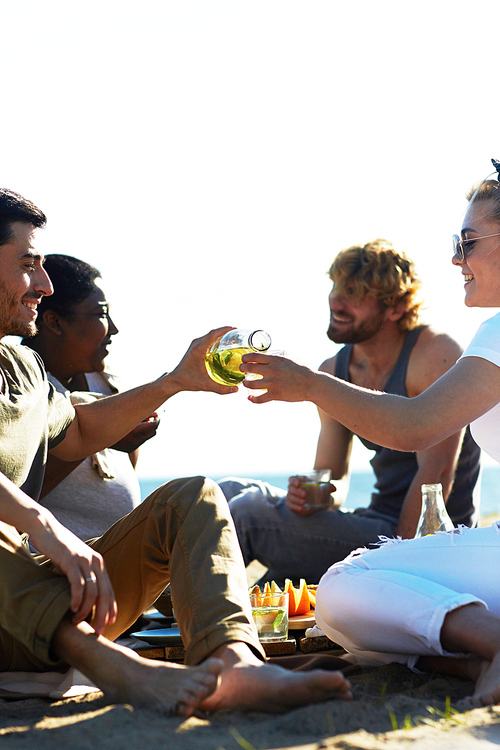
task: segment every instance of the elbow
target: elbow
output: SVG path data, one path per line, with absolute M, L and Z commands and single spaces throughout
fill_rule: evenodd
M 418 424 L 410 427 L 408 426 L 401 430 L 398 436 L 394 449 L 405 452 L 417 452 L 424 451 L 437 442 L 425 430 L 419 429 Z
M 436 430 L 432 428 L 430 420 L 426 418 L 417 404 L 418 397 L 406 400 L 408 408 L 402 425 L 400 421 L 400 438 L 398 448 L 399 450 L 409 452 L 419 452 L 424 451 L 430 448 L 442 439 L 436 435 Z
M 425 450 L 431 447 L 431 442 L 423 437 L 419 437 L 417 435 L 413 436 L 410 436 L 402 442 L 402 446 L 398 448 L 398 450 L 417 453 Z

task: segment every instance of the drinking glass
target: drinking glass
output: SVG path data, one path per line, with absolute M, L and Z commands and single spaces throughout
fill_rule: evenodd
M 306 503 L 303 510 L 319 510 L 329 508 L 332 502 L 331 491 L 331 470 L 326 470 L 313 470 L 300 474 L 297 477 L 301 483 L 301 487 L 306 491 Z
M 253 619 L 256 626 L 259 639 L 262 642 L 278 642 L 287 640 L 288 636 L 288 593 L 282 592 L 274 592 L 267 594 L 250 594 L 250 599 Z
M 284 350 L 272 349 L 267 349 L 266 354 L 273 356 L 286 356 L 286 352 Z M 245 375 L 245 380 L 255 380 L 262 379 L 261 375 L 254 373 L 250 373 L 246 372 Z M 267 392 L 267 389 L 252 389 L 251 392 L 252 395 L 256 396 L 261 394 Z

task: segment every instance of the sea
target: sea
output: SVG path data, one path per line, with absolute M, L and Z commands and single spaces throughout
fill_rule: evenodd
M 500 514 L 500 467 L 494 466 L 483 466 L 481 481 L 481 516 L 489 516 L 493 514 Z M 352 471 L 348 496 L 344 507 L 350 509 L 364 507 L 369 505 L 374 479 L 372 471 Z M 252 477 L 269 483 L 283 489 L 287 489 L 290 473 L 285 474 L 260 474 Z M 175 477 L 167 477 L 163 478 L 140 478 L 141 493 L 142 499 L 146 498 L 151 492 L 163 483 Z M 211 477 L 216 480 L 236 474 L 229 474 L 213 476 Z

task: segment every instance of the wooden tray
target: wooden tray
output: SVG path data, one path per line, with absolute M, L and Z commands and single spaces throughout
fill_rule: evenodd
M 310 611 L 308 614 L 302 615 L 297 615 L 289 617 L 288 626 L 289 630 L 301 630 L 315 626 L 315 615 L 314 611 Z

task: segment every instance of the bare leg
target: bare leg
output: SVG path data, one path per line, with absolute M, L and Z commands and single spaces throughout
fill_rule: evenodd
M 458 674 L 476 680 L 476 686 L 473 695 L 461 702 L 461 708 L 464 709 L 500 703 L 500 619 L 479 604 L 470 604 L 454 610 L 446 615 L 441 632 L 441 643 L 447 651 L 475 654 L 478 658 L 470 658 L 458 659 L 442 657 L 426 657 L 419 660 L 419 665 L 424 669 L 435 668 L 447 673 Z
M 257 658 L 246 644 L 239 642 L 224 644 L 214 651 L 212 656 L 222 660 L 224 666 L 217 689 L 201 703 L 200 707 L 208 711 L 229 710 L 257 710 L 269 712 L 280 712 L 300 706 L 336 698 L 352 700 L 350 684 L 339 671 L 313 670 L 309 672 L 294 672 L 263 662 Z
M 85 623 L 75 626 L 63 619 L 54 636 L 53 645 L 59 657 L 78 669 L 94 682 L 111 701 L 131 704 L 167 713 L 176 713 L 185 717 L 191 716 L 201 702 L 215 690 L 223 664 L 219 659 L 211 658 L 196 667 L 187 667 L 143 658 L 129 649 L 125 649 L 102 637 L 97 637 L 91 627 Z

